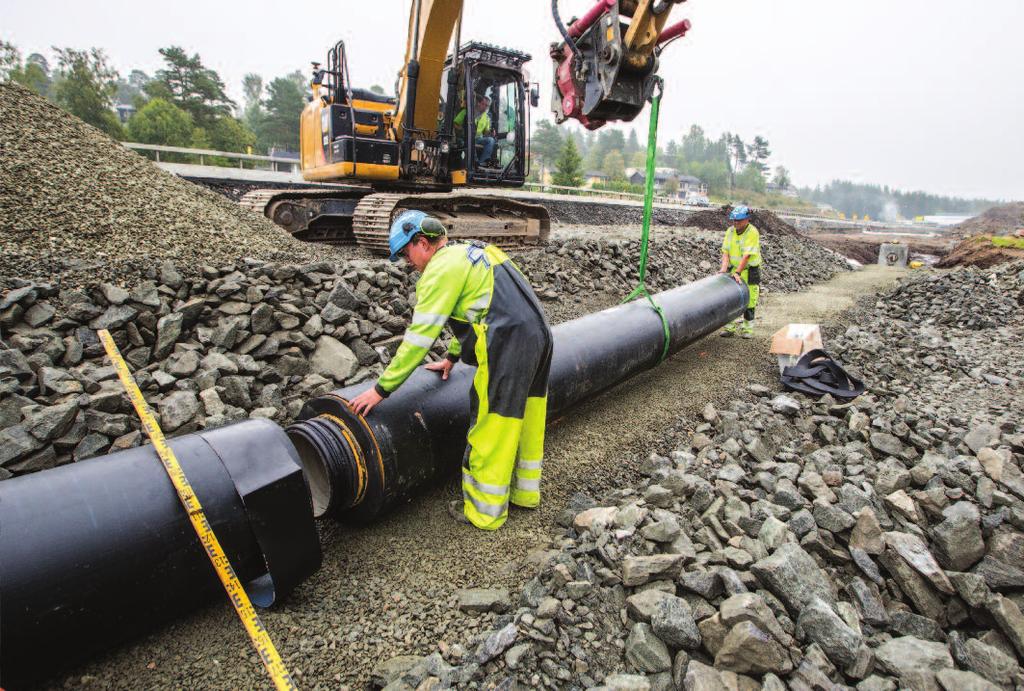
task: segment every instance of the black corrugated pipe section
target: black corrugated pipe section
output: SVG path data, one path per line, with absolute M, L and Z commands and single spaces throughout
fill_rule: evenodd
M 95 654 L 223 594 L 222 587 L 152 446 L 145 446 L 0 482 L 0 686 L 16 688 Z M 191 483 L 218 538 L 255 605 L 266 607 L 285 595 L 320 566 L 320 545 L 313 521 L 308 490 L 294 448 L 281 428 L 267 420 L 250 420 L 214 430 L 183 436 L 169 442 Z
M 366 388 L 366 383 L 335 391 L 306 403 L 298 421 L 286 430 L 297 449 L 311 490 L 314 513 L 359 522 L 369 521 L 400 502 L 407 501 L 418 488 L 456 473 L 461 464 L 469 422 L 469 395 L 474 368 L 457 364 L 447 382 L 441 382 L 437 374 L 419 368 L 403 386 L 400 392 L 380 403 L 366 419 L 352 414 L 345 403 Z M 659 363 L 663 347 L 664 331 L 657 313 L 643 299 L 554 326 L 554 350 L 549 386 L 549 419 L 557 418 L 575 406 Z M 709 334 L 741 315 L 748 301 L 747 287 L 726 276 L 714 276 L 654 295 L 670 326 L 670 354 Z

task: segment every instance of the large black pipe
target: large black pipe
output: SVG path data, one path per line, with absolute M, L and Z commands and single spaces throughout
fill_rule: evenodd
M 309 401 L 303 408 L 298 422 L 288 428 L 288 435 L 296 447 L 310 487 L 315 513 L 364 523 L 411 496 L 421 486 L 458 472 L 469 424 L 469 392 L 475 369 L 461 364 L 454 367 L 448 382 L 441 382 L 437 374 L 419 368 L 397 394 L 383 401 L 365 418 L 352 414 L 346 402 L 365 389 L 367 384 L 348 387 Z M 554 327 L 554 355 L 549 383 L 549 420 L 660 362 L 664 343 L 664 329 L 658 315 L 644 299 L 595 313 Z M 654 296 L 664 311 L 670 330 L 670 354 L 711 333 L 743 313 L 748 299 L 747 287 L 725 276 L 713 276 Z
M 0 686 L 12 688 L 54 672 L 56 668 L 86 659 L 104 649 L 223 594 L 222 587 L 152 446 L 145 446 L 0 482 Z M 307 489 L 294 449 L 281 428 L 267 420 L 251 420 L 218 429 L 184 436 L 169 442 L 191 483 L 218 538 L 254 604 L 265 608 L 319 568 L 321 556 Z

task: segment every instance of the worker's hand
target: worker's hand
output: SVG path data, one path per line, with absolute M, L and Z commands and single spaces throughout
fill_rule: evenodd
M 731 276 L 738 284 L 742 285 L 743 281 L 742 277 L 740 273 L 733 273 Z
M 441 376 L 442 380 L 447 380 L 449 376 L 454 363 L 446 358 L 436 362 L 427 364 L 425 367 L 426 370 L 441 372 Z
M 363 416 L 368 415 L 373 408 L 383 400 L 382 396 L 378 394 L 375 388 L 372 387 L 349 402 L 350 408 L 356 413 Z
M 718 270 L 718 274 L 724 274 L 728 273 L 729 269 L 727 268 L 721 268 Z

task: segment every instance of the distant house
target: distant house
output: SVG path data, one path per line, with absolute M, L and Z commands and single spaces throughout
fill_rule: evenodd
M 601 171 L 590 171 L 585 173 L 585 186 L 591 187 L 596 183 L 606 183 L 610 181 L 610 176 Z
M 127 122 L 136 111 L 135 105 L 127 104 L 117 104 L 113 107 L 121 124 L 126 124 Z
M 799 195 L 795 188 L 789 187 L 781 188 L 775 183 L 770 182 L 766 184 L 766 192 L 769 194 L 777 194 L 791 198 L 798 198 Z
M 690 175 L 682 175 L 676 169 L 660 167 L 655 169 L 654 183 L 657 190 L 663 191 L 668 180 L 673 179 L 678 183 L 677 197 L 683 198 L 694 195 L 707 195 L 707 185 L 698 178 Z M 636 168 L 627 169 L 627 177 L 630 183 L 641 186 L 645 184 L 645 170 Z

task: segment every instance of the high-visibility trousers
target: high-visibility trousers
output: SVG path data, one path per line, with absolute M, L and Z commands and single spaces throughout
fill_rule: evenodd
M 478 528 L 494 531 L 507 520 L 509 503 L 531 508 L 539 505 L 547 406 L 547 388 L 552 350 L 552 337 L 535 296 L 517 269 L 500 265 L 495 268 L 495 286 L 490 308 L 481 323 L 472 324 L 473 354 L 477 368 L 471 393 L 471 421 L 464 458 L 462 484 L 465 516 Z
M 747 284 L 749 292 L 749 297 L 748 304 L 743 316 L 744 320 L 751 321 L 754 319 L 755 310 L 758 302 L 761 278 L 761 266 L 755 267 L 747 267 L 740 275 L 743 282 Z

